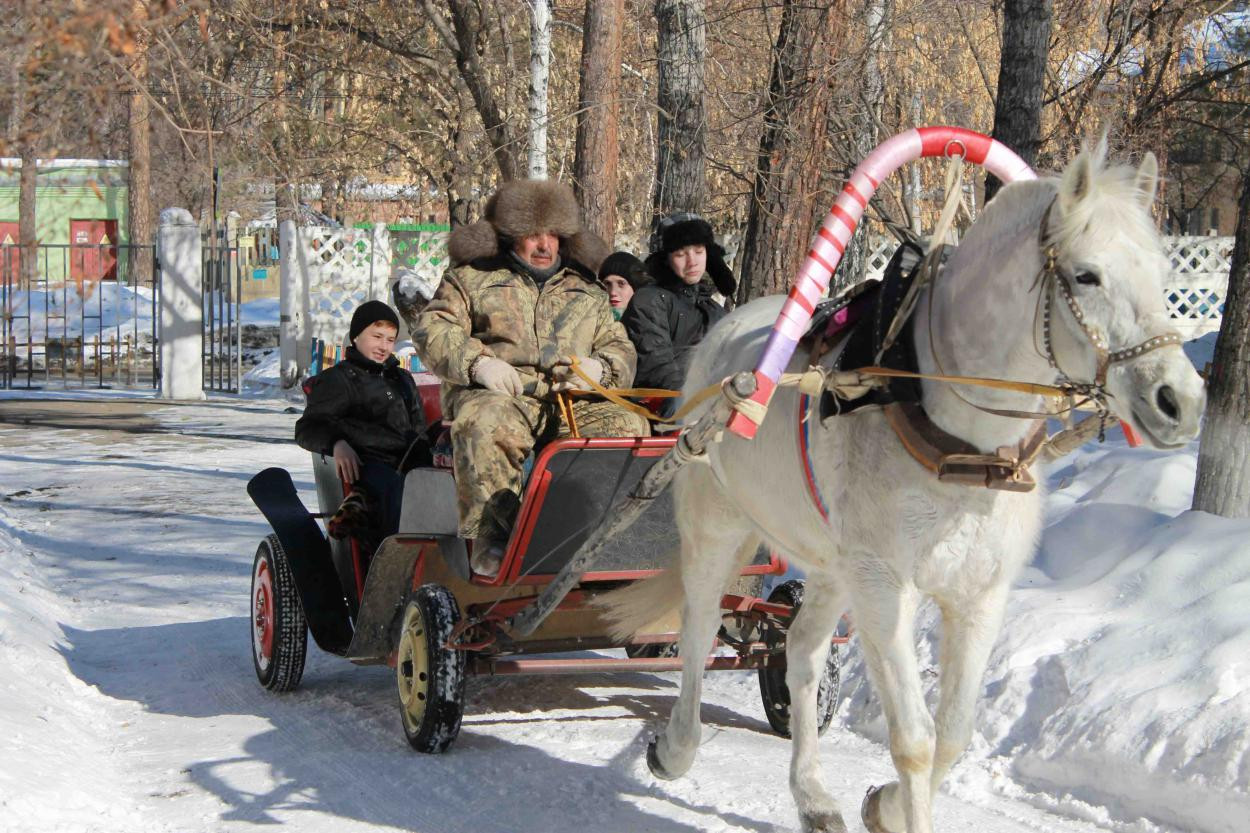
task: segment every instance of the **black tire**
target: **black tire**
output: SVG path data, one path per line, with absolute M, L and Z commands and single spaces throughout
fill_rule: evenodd
M 397 644 L 396 670 L 401 721 L 407 741 L 415 750 L 426 753 L 440 753 L 446 750 L 458 735 L 463 714 L 465 673 L 465 653 L 444 647 L 461 616 L 454 595 L 441 585 L 429 584 L 412 591 L 404 607 Z
M 790 738 L 790 694 L 785 679 L 785 668 L 765 667 L 759 669 L 759 682 L 763 707 L 770 726 L 780 735 Z M 831 723 L 840 690 L 840 658 L 837 644 L 832 644 L 819 686 L 817 707 L 818 733 L 823 734 Z M 767 601 L 791 606 L 796 609 L 802 604 L 804 587 L 802 580 L 792 579 L 774 588 Z M 785 638 L 783 633 L 773 635 L 770 640 L 784 648 Z
M 276 535 L 270 534 L 259 544 L 253 564 L 250 603 L 253 663 L 258 680 L 265 689 L 277 692 L 292 691 L 299 685 L 304 668 L 307 650 L 307 624 L 287 556 Z
M 643 658 L 665 658 L 676 657 L 678 653 L 677 641 L 669 643 L 653 643 L 629 645 L 625 647 L 625 653 L 630 659 Z

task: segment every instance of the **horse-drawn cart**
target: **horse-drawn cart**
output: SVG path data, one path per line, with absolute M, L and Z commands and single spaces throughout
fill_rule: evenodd
M 267 468 L 250 481 L 248 491 L 274 529 L 258 546 L 253 568 L 251 595 L 252 654 L 259 682 L 272 691 L 292 691 L 301 681 L 309 632 L 319 648 L 361 665 L 386 664 L 395 669 L 403 729 L 410 745 L 423 752 L 442 752 L 460 730 L 466 675 L 537 674 L 676 670 L 682 663 L 673 651 L 679 624 L 675 615 L 660 618 L 626 644 L 612 638 L 594 602 L 596 596 L 658 574 L 678 545 L 670 492 L 664 492 L 631 528 L 602 549 L 595 565 L 534 632 L 522 637 L 508 630 L 507 621 L 532 603 L 649 467 L 675 444 L 675 438 L 563 439 L 548 444 L 537 453 L 523 491 L 521 507 L 498 576 L 475 575 L 469 563 L 467 542 L 458 537 L 454 480 L 449 467 L 433 464 L 415 468 L 406 475 L 399 532 L 370 553 L 354 542 L 328 539 L 317 520 L 334 511 L 344 494 L 332 462 L 314 454 L 313 467 L 320 511 L 314 515 L 305 508 L 287 471 Z M 723 625 L 717 651 L 705 661 L 709 670 L 757 669 L 766 717 L 777 732 L 789 734 L 789 697 L 785 685 L 785 632 L 802 595 L 802 583 L 790 579 L 775 587 L 767 600 L 757 595 L 765 577 L 785 573 L 785 561 L 763 549 L 722 599 Z M 833 650 L 822 686 L 821 723 L 830 722 L 838 687 L 838 651 Z M 436 389 L 421 388 L 428 412 L 435 411 Z M 437 443 L 439 424 L 430 433 Z

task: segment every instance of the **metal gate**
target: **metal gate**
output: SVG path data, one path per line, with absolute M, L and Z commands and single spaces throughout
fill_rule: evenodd
M 241 320 L 242 272 L 237 244 L 228 241 L 223 228 L 216 234 L 206 235 L 202 247 L 202 338 L 203 390 L 222 393 L 238 393 L 241 387 L 242 365 L 242 331 Z
M 122 244 L 43 244 L 35 246 L 0 245 L 0 388 L 81 387 L 129 387 L 154 388 L 159 385 L 158 344 L 160 275 L 153 246 Z M 35 260 L 34 275 L 23 275 L 22 263 L 29 257 Z

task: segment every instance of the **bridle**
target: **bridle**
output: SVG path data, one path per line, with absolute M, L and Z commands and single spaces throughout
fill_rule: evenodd
M 1043 216 L 1039 229 L 1039 244 L 1043 257 L 1043 263 L 1033 285 L 1041 285 L 1038 307 L 1035 317 L 1034 334 L 1037 330 L 1036 314 L 1040 314 L 1042 343 L 1040 347 L 1035 343 L 1035 350 L 1059 373 L 1061 386 L 1087 387 L 1096 398 L 1103 401 L 1107 398 L 1106 377 L 1111 365 L 1132 360 L 1160 348 L 1184 343 L 1176 330 L 1153 336 L 1132 347 L 1111 351 L 1103 335 L 1090 328 L 1084 313 L 1072 292 L 1070 278 L 1059 269 L 1057 251 L 1054 242 L 1047 242 L 1050 213 L 1056 199 L 1052 199 Z M 1062 298 L 1078 327 L 1084 334 L 1094 351 L 1096 359 L 1096 370 L 1092 383 L 1075 382 L 1060 365 L 1054 351 L 1052 335 L 1052 311 L 1056 295 Z

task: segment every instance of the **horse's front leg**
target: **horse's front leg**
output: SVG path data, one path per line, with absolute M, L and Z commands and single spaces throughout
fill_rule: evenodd
M 924 700 L 914 645 L 914 619 L 920 595 L 913 585 L 901 585 L 896 578 L 878 564 L 871 571 L 871 576 L 857 575 L 854 611 L 856 626 L 869 674 L 882 703 L 888 729 L 890 750 L 899 780 L 869 793 L 861 810 L 863 821 L 870 833 L 932 833 L 931 810 L 931 772 L 934 758 L 935 726 Z
M 831 646 L 831 638 L 843 610 L 835 584 L 818 575 L 808 577 L 802 604 L 789 629 L 786 645 L 786 682 L 790 695 L 790 724 L 792 739 L 790 783 L 804 833 L 846 833 L 847 828 L 835 801 L 823 787 L 818 755 L 818 720 L 817 711 L 819 686 Z
M 936 728 L 935 756 L 931 778 L 931 795 L 935 795 L 948 772 L 970 742 L 973 733 L 976 701 L 982 689 L 984 673 L 992 647 L 1000 629 L 1008 591 L 1008 586 L 1004 583 L 992 588 L 974 602 L 962 601 L 958 604 L 941 604 L 943 624 L 940 651 L 940 698 L 935 722 Z
M 684 774 L 693 763 L 701 735 L 700 713 L 701 689 L 706 659 L 712 650 L 721 622 L 720 600 L 730 579 L 755 552 L 758 546 L 758 537 L 738 524 L 720 523 L 706 517 L 689 532 L 682 530 L 682 579 L 685 596 L 678 649 L 682 662 L 681 690 L 664 731 L 648 747 L 647 762 L 653 774 L 663 779 L 674 779 Z

